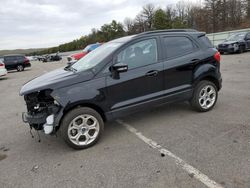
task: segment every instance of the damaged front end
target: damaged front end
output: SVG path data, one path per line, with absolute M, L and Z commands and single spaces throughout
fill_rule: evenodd
M 56 132 L 56 128 L 58 123 L 58 115 L 59 117 L 61 107 L 59 103 L 51 96 L 52 90 L 48 89 L 46 90 L 38 91 L 34 92 L 24 95 L 24 99 L 26 103 L 27 107 L 27 112 L 22 113 L 22 118 L 24 122 L 29 124 L 31 128 L 33 128 L 36 130 L 43 130 L 45 134 L 52 134 Z

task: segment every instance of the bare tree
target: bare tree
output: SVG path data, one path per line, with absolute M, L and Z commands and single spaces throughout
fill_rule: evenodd
M 132 30 L 134 23 L 134 21 L 130 18 L 126 17 L 124 20 L 124 23 L 125 31 L 130 32 Z
M 141 15 L 144 20 L 145 26 L 145 30 L 151 30 L 153 25 L 153 20 L 155 9 L 154 5 L 152 4 L 148 4 L 144 6 L 142 11 L 141 14 Z

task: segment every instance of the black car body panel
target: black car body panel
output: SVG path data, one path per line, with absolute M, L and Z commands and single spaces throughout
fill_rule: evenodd
M 77 83 L 86 81 L 90 79 L 94 76 L 92 72 L 91 71 L 87 71 L 79 73 L 80 74 L 75 74 L 71 71 L 63 70 L 65 69 L 61 68 L 50 72 L 45 74 L 30 81 L 24 85 L 20 91 L 20 95 L 25 95 L 31 93 L 35 91 L 41 91 L 45 89 L 53 89 L 53 90 L 70 85 L 73 85 Z
M 21 90 L 19 95 L 24 95 L 27 105 L 28 113 L 24 115 L 24 120 L 35 118 L 37 113 L 43 113 L 40 123 L 32 124 L 31 120 L 28 121 L 32 127 L 41 130 L 47 115 L 53 112 L 55 116 L 55 132 L 58 128 L 61 120 L 66 113 L 77 106 L 86 106 L 94 109 L 101 114 L 104 120 L 109 120 L 130 114 L 139 110 L 144 110 L 153 106 L 176 101 L 182 101 L 189 100 L 192 96 L 194 87 L 197 82 L 205 78 L 214 81 L 219 90 L 221 87 L 221 75 L 219 69 L 220 67 L 214 56 L 217 51 L 208 44 L 204 44 L 203 40 L 206 34 L 199 32 L 172 32 L 156 31 L 118 39 L 109 43 L 122 43 L 120 46 L 93 68 L 84 71 L 76 72 L 72 69 L 61 69 L 48 73 L 25 84 Z M 118 56 L 128 47 L 139 44 L 142 41 L 148 41 L 153 42 L 156 52 L 152 52 L 152 46 L 147 47 L 147 43 L 143 46 L 145 53 L 155 53 L 156 55 L 154 63 L 136 67 L 128 67 L 128 71 L 120 74 L 115 78 L 109 69 L 116 64 Z M 168 48 L 166 48 L 163 37 L 182 37 L 193 46 L 186 46 L 194 50 L 184 54 L 170 58 Z M 102 48 L 104 48 L 108 43 L 94 51 L 96 54 Z M 90 58 L 91 54 L 85 57 Z M 39 111 L 41 105 L 43 108 Z M 180 46 L 182 41 L 180 40 Z

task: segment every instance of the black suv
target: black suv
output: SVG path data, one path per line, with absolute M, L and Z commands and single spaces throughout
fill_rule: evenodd
M 56 70 L 39 77 L 25 84 L 20 91 L 20 95 L 23 95 L 27 105 L 27 112 L 23 112 L 23 121 L 29 123 L 30 127 L 38 130 L 42 130 L 47 134 L 53 134 L 60 130 L 62 136 L 71 147 L 78 149 L 86 148 L 96 143 L 103 131 L 104 126 L 104 122 L 110 120 L 133 113 L 139 110 L 145 109 L 149 109 L 154 106 L 177 101 L 189 101 L 192 106 L 198 111 L 203 112 L 211 110 L 216 103 L 218 95 L 217 92 L 221 89 L 220 58 L 219 52 L 212 46 L 205 33 L 186 30 L 164 30 L 141 33 L 137 35 L 129 36 L 117 39 L 104 44 L 71 66 Z
M 234 52 L 242 53 L 250 49 L 250 32 L 239 32 L 241 33 L 236 33 L 230 36 L 222 43 L 218 45 L 218 49 L 221 54 L 225 53 L 236 53 Z
M 29 59 L 28 59 L 23 55 L 6 55 L 2 57 L 4 63 L 7 70 L 12 70 L 23 71 L 26 67 L 30 67 L 31 65 Z

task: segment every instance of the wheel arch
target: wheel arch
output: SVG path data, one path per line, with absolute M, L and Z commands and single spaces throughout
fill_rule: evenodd
M 104 121 L 106 121 L 106 117 L 103 109 L 99 106 L 95 104 L 87 102 L 76 102 L 78 103 L 69 104 L 64 108 L 63 113 L 64 115 L 63 116 L 67 114 L 70 111 L 75 108 L 82 107 L 87 107 L 91 108 L 95 110 L 100 114 Z
M 210 76 L 206 76 L 199 80 L 200 81 L 205 80 L 210 81 L 216 85 L 218 92 L 220 89 L 220 85 L 218 79 L 214 78 L 216 77 Z
M 72 110 L 76 108 L 83 107 L 88 107 L 93 109 L 98 112 L 101 116 L 104 122 L 108 121 L 107 120 L 107 119 L 103 110 L 101 107 L 95 104 L 86 102 L 76 102 L 78 103 L 69 104 L 64 108 L 62 117 L 60 119 L 57 130 L 60 128 L 61 124 L 62 121 L 66 114 Z
M 205 80 L 207 80 L 213 82 L 216 86 L 218 90 L 218 92 L 221 88 L 221 84 L 220 82 L 221 76 L 218 70 L 218 68 L 211 64 L 205 64 L 205 65 L 198 67 L 194 73 L 193 84 L 194 88 L 200 81 Z

